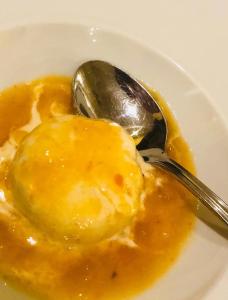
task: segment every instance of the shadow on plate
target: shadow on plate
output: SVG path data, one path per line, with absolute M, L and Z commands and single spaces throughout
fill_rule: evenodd
M 210 210 L 205 206 L 201 204 L 199 204 L 197 208 L 196 213 L 197 218 L 198 218 L 208 226 L 226 239 L 228 240 L 228 228 L 226 224 L 221 220 Z

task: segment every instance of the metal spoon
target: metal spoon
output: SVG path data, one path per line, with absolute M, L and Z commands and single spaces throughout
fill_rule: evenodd
M 76 111 L 90 118 L 103 118 L 111 120 L 119 124 L 125 128 L 132 137 L 139 141 L 137 147 L 144 160 L 153 165 L 172 173 L 176 178 L 180 182 L 194 195 L 200 199 L 205 205 L 213 211 L 228 225 L 228 205 L 205 185 L 188 171 L 176 162 L 169 158 L 165 152 L 165 147 L 167 136 L 167 126 L 166 121 L 158 105 L 153 98 L 140 83 L 118 68 L 106 62 L 100 61 L 90 61 L 81 65 L 76 72 L 72 82 L 73 98 L 73 103 Z

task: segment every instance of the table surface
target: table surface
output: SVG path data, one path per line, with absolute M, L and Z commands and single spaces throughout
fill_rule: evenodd
M 8 0 L 1 3 L 0 16 L 0 29 L 8 28 L 20 24 L 47 22 L 76 22 L 113 30 L 124 33 L 165 54 L 175 61 L 189 73 L 209 95 L 228 128 L 228 78 L 227 74 L 228 66 L 228 1 L 224 0 L 142 0 L 138 1 L 134 0 L 66 0 L 62 1 L 56 0 L 41 0 L 37 1 L 25 0 L 16 1 Z M 212 286 L 204 300 L 223 300 L 228 293 L 228 271 Z

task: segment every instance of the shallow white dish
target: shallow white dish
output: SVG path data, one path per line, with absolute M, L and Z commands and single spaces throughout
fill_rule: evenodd
M 158 53 L 122 36 L 83 26 L 62 24 L 57 25 L 49 24 L 20 27 L 0 33 L 0 89 L 18 82 L 30 80 L 43 75 L 52 74 L 72 75 L 78 65 L 88 59 L 99 59 L 106 60 L 126 70 L 152 87 L 160 91 L 176 116 L 184 135 L 194 152 L 199 177 L 224 198 L 228 200 L 228 191 L 225 186 L 228 179 L 228 134 L 225 127 L 204 93 L 198 87 L 183 71 L 180 67 Z M 219 278 L 226 269 L 228 264 L 227 249 L 227 240 L 202 222 L 197 220 L 197 226 L 187 246 L 175 265 L 150 289 L 137 297 L 142 300 L 151 299 L 168 300 L 186 300 L 201 299 L 208 290 Z M 14 290 L 7 285 L 2 284 L 0 288 L 0 298 L 5 300 L 14 299 L 29 299 L 28 297 Z M 216 159 L 211 158 L 216 154 Z

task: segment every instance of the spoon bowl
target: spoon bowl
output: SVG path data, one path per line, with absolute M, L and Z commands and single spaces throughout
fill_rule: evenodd
M 118 68 L 102 61 L 91 61 L 85 63 L 78 68 L 73 80 L 73 88 L 74 106 L 76 110 L 90 118 L 103 118 L 111 120 L 123 126 L 127 131 L 136 141 L 138 150 L 144 150 L 150 148 L 156 148 L 165 149 L 167 134 L 167 128 L 166 121 L 159 106 L 156 102 L 143 86 L 136 80 Z
M 228 205 L 204 184 L 187 170 L 176 162 L 169 158 L 165 151 L 165 146 L 167 135 L 167 128 L 166 121 L 159 106 L 153 98 L 139 82 L 123 71 L 116 67 L 104 61 L 88 61 L 80 66 L 76 72 L 72 82 L 73 100 L 74 106 L 76 111 L 90 118 L 103 118 L 111 120 L 123 126 L 136 141 L 137 147 L 145 161 L 153 165 L 173 174 L 176 178 L 181 183 L 204 204 L 209 208 L 228 225 Z

